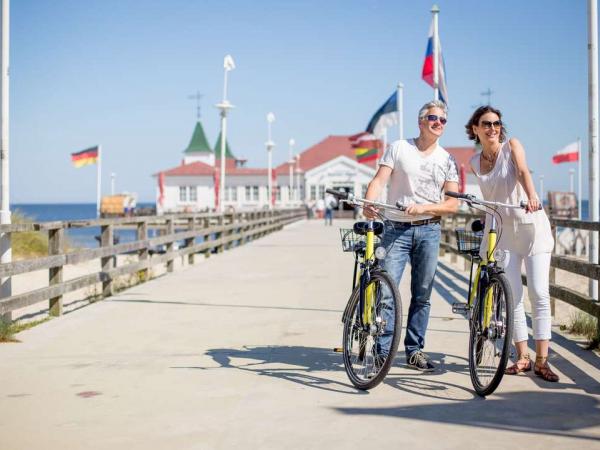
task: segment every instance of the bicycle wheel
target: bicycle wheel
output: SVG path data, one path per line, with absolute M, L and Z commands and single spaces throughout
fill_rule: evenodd
M 511 344 L 513 325 L 513 305 L 512 292 L 506 276 L 502 274 L 492 274 L 485 293 L 479 297 L 473 311 L 470 329 L 469 354 L 469 369 L 472 383 L 477 394 L 481 396 L 487 396 L 494 392 L 502 379 L 507 363 Z M 486 294 L 491 291 L 492 306 L 489 327 L 483 327 L 483 307 L 485 303 Z
M 401 333 L 402 317 L 400 295 L 393 281 L 387 273 L 380 271 L 372 271 L 371 276 L 371 284 L 375 301 L 370 315 L 372 319 L 370 325 L 363 324 L 362 306 L 360 300 L 360 286 L 355 287 L 344 313 L 343 349 L 345 369 L 350 380 L 357 389 L 365 390 L 373 388 L 383 380 L 389 371 L 395 357 Z

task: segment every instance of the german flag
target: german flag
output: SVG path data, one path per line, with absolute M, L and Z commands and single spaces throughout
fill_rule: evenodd
M 95 146 L 76 153 L 71 153 L 71 160 L 73 164 L 76 168 L 91 164 L 96 164 L 99 156 L 99 147 Z

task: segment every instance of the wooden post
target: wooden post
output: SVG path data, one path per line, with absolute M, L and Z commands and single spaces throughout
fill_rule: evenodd
M 188 219 L 188 229 L 192 232 L 195 228 L 195 217 L 191 217 L 193 218 Z M 187 238 L 185 244 L 186 248 L 192 247 L 194 245 L 195 241 L 195 237 L 190 237 L 192 238 Z M 193 265 L 195 261 L 194 260 L 194 253 L 190 253 L 188 256 L 188 263 L 189 265 Z
M 457 228 L 458 224 L 457 217 L 454 215 L 451 220 L 451 228 L 449 231 L 449 242 L 453 244 L 456 248 L 456 237 L 454 232 Z M 458 254 L 452 250 L 450 259 L 452 264 L 456 264 L 457 262 Z
M 224 214 L 220 214 L 222 215 L 219 215 L 218 220 L 219 231 L 217 234 L 217 239 L 222 240 L 224 236 L 223 228 L 224 224 L 225 218 Z M 224 247 L 221 240 L 221 243 L 217 246 L 217 253 L 221 253 L 224 251 Z
M 148 240 L 148 225 L 146 221 L 137 223 L 137 240 Z M 144 247 L 138 251 L 138 261 L 147 261 L 149 258 L 149 251 L 148 247 Z M 148 281 L 149 277 L 149 271 L 147 268 L 139 271 L 138 273 L 139 281 L 142 282 Z
M 101 247 L 111 247 L 114 245 L 113 234 L 113 225 L 112 224 L 108 225 L 101 225 Z M 101 258 L 101 264 L 103 272 L 108 272 L 115 267 L 115 263 L 114 262 L 115 260 L 113 256 L 107 256 Z M 113 295 L 113 280 L 109 278 L 102 281 L 102 293 L 103 297 L 107 297 Z
M 210 218 L 207 217 L 203 219 L 203 228 L 206 230 L 210 228 Z M 203 237 L 203 243 L 207 243 L 211 238 L 210 234 L 204 234 Z M 209 258 L 211 253 L 211 248 L 207 248 L 204 252 L 205 258 Z
M 166 266 L 169 273 L 174 271 L 174 260 L 172 256 L 173 251 L 174 247 L 174 234 L 175 230 L 174 225 L 174 218 L 169 218 L 166 222 L 167 229 L 166 233 L 170 240 L 171 239 L 168 243 L 166 247 L 166 251 L 168 255 Z
M 48 236 L 49 240 L 48 245 L 48 252 L 49 256 L 61 254 L 63 250 L 64 238 L 64 228 L 59 228 L 57 229 L 52 229 L 48 230 Z M 59 295 L 49 299 L 49 316 L 59 316 L 63 314 L 63 295 Z M 63 266 L 49 268 L 49 286 L 60 284 L 63 282 Z

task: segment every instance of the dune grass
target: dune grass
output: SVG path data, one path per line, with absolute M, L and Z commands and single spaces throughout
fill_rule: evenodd
M 598 328 L 598 319 L 582 311 L 577 311 L 571 315 L 569 326 L 568 328 L 570 332 L 582 335 L 590 342 L 588 348 L 592 349 L 600 347 L 600 334 Z

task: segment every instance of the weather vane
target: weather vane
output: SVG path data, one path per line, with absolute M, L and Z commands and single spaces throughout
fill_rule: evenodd
M 192 95 L 188 96 L 188 99 L 195 99 L 197 102 L 197 119 L 199 122 L 201 115 L 201 106 L 200 101 L 202 97 L 202 96 L 198 90 L 197 93 L 194 95 Z

